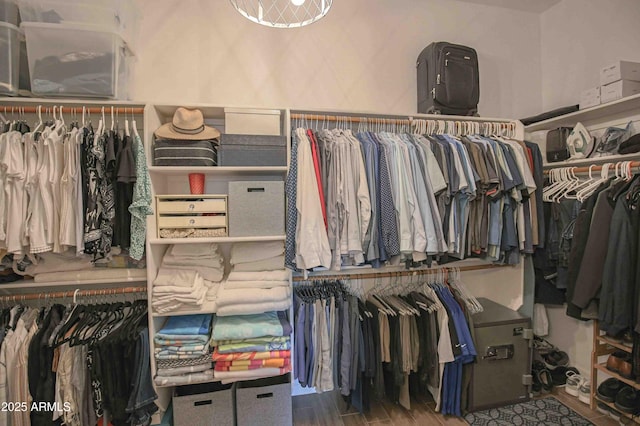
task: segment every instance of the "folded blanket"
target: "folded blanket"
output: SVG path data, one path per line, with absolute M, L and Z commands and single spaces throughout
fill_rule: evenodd
M 154 338 L 154 342 L 156 346 L 165 347 L 173 346 L 177 347 L 181 347 L 193 345 L 206 345 L 209 343 L 201 341 L 201 336 L 197 336 L 199 339 L 175 339 L 158 337 L 157 333 Z
M 218 352 L 222 354 L 226 353 L 249 352 L 258 352 L 278 350 L 287 350 L 291 349 L 291 344 L 290 340 L 279 342 L 271 342 L 265 341 L 259 342 L 247 342 L 233 343 L 221 345 L 218 345 Z
M 253 343 L 257 344 L 264 343 L 281 343 L 290 341 L 290 336 L 264 336 L 262 337 L 251 338 L 243 339 L 234 339 L 216 340 L 212 339 L 210 342 L 210 346 L 216 346 L 232 344 L 237 343 Z
M 172 246 L 168 251 L 171 255 L 179 257 L 206 257 L 217 256 L 219 252 L 218 249 L 218 245 L 214 243 L 190 243 L 186 244 L 177 244 Z
M 239 243 L 233 244 L 231 249 L 230 264 L 234 265 L 240 263 L 254 262 L 270 258 L 284 254 L 284 243 L 281 241 L 273 241 L 271 242 L 257 242 Z
M 221 354 L 215 349 L 211 358 L 215 361 L 224 361 L 247 360 L 254 360 L 276 358 L 290 358 L 290 350 L 262 352 L 230 353 L 232 354 Z
M 224 287 L 230 289 L 269 289 L 279 287 L 290 287 L 290 281 L 224 281 L 223 284 Z
M 235 304 L 222 307 L 218 306 L 216 313 L 219 316 L 248 315 L 261 313 L 271 311 L 279 311 L 288 310 L 291 305 L 291 299 L 285 299 L 285 300 L 274 302 L 269 302 L 249 304 Z
M 170 351 L 158 348 L 156 348 L 154 353 L 156 357 L 161 359 L 166 357 L 179 356 L 189 356 L 192 358 L 201 356 L 210 352 L 208 346 L 206 349 L 200 350 L 192 350 L 194 351 L 187 350 L 183 351 L 179 350 L 175 351 Z
M 278 287 L 266 289 L 239 289 L 231 288 L 227 285 L 223 285 L 219 291 L 217 297 L 217 304 L 219 308 L 231 305 L 243 304 L 264 303 L 281 301 L 286 300 L 290 300 L 291 294 L 291 289 L 288 287 Z
M 142 279 L 146 280 L 147 273 L 146 269 L 103 268 L 92 268 L 85 270 L 78 271 L 58 272 L 40 273 L 34 276 L 34 282 L 55 282 L 68 281 L 70 282 L 82 280 L 103 279 L 110 279 L 114 282 L 123 281 L 127 281 L 135 279 Z
M 186 351 L 201 351 L 209 348 L 209 344 L 193 343 L 188 344 L 176 345 L 156 345 L 155 351 L 157 352 L 160 350 L 166 350 L 171 352 Z
M 253 338 L 267 336 L 287 336 L 291 334 L 291 327 L 285 313 L 281 312 L 266 312 L 260 314 L 241 316 L 214 317 L 212 332 L 212 338 L 217 341 L 235 339 Z
M 155 354 L 156 361 L 157 360 L 172 360 L 193 359 L 197 359 L 201 357 L 203 355 L 198 353 L 194 354 L 176 354 L 170 353 L 172 354 L 158 353 L 160 354 Z
M 223 368 L 234 367 L 251 366 L 274 367 L 283 367 L 291 364 L 291 360 L 288 358 L 270 358 L 272 359 L 254 360 L 246 360 L 224 361 L 217 361 L 215 364 L 215 368 Z
M 287 270 L 264 271 L 252 272 L 244 272 L 233 270 L 229 274 L 227 281 L 289 281 L 289 271 Z
M 206 365 L 211 366 L 212 359 L 211 358 L 212 354 L 207 354 L 197 358 L 185 359 L 164 360 L 160 360 L 156 359 L 156 364 L 157 368 L 167 369 L 171 369 L 183 367 L 196 366 Z
M 163 266 L 161 266 L 153 283 L 154 287 L 164 286 L 179 287 L 193 287 L 196 283 L 197 276 L 199 278 L 201 283 L 202 279 L 196 271 L 192 270 L 187 270 L 175 269 Z
M 282 270 L 284 267 L 284 255 L 280 255 L 266 259 L 257 261 L 242 263 L 235 264 L 233 267 L 233 271 L 240 272 L 252 272 L 265 271 Z
M 196 315 L 191 315 L 175 316 L 169 317 L 157 335 L 188 335 L 193 336 L 208 335 L 213 316 L 210 314 L 200 314 Z
M 167 266 L 172 269 L 185 270 L 191 270 L 195 271 L 205 280 L 216 282 L 222 281 L 224 275 L 224 271 L 222 267 L 215 267 L 199 266 L 178 264 L 174 264 L 168 265 L 163 262 L 163 266 Z
M 220 269 L 223 268 L 224 264 L 223 258 L 219 255 L 208 257 L 189 257 L 175 256 L 169 253 L 166 253 L 162 261 L 162 266 L 167 266 L 169 267 L 174 265 L 193 266 L 201 266 Z
M 291 371 L 290 366 L 280 368 L 263 368 L 255 370 L 241 371 L 214 371 L 214 377 L 219 380 L 225 381 L 226 380 L 249 380 L 266 377 L 275 376 L 285 374 Z
M 174 386 L 185 385 L 194 383 L 205 382 L 210 381 L 214 379 L 214 375 L 213 370 L 209 370 L 201 372 L 186 375 L 176 376 L 163 376 L 157 375 L 154 379 L 154 384 L 161 386 Z
M 196 373 L 206 371 L 211 369 L 211 362 L 199 365 L 171 368 L 157 368 L 157 376 L 175 376 L 184 375 L 192 373 Z
M 209 335 L 163 335 L 157 332 L 154 337 L 154 341 L 156 345 L 177 345 L 178 342 L 186 344 L 198 344 L 207 343 L 210 339 Z

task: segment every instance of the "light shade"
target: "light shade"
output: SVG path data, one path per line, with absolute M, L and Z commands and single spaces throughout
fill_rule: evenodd
M 331 7 L 333 0 L 306 0 L 302 5 L 298 6 L 294 5 L 291 0 L 230 0 L 231 4 L 237 11 L 248 19 L 256 23 L 270 27 L 281 28 L 295 28 L 304 26 L 315 22 L 325 16 Z

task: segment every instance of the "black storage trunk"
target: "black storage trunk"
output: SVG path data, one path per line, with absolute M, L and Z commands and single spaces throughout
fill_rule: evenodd
M 473 411 L 502 406 L 513 403 L 522 402 L 529 400 L 529 389 L 531 365 L 531 354 L 530 341 L 533 336 L 531 328 L 531 319 L 486 298 L 478 298 L 485 311 L 473 315 L 477 361 L 473 367 L 469 398 L 469 411 Z
M 468 116 L 477 114 L 477 107 L 479 100 L 479 79 L 478 60 L 476 50 L 470 47 L 443 42 L 438 42 L 428 45 L 420 54 L 417 61 L 418 113 L 457 115 Z
M 286 140 L 285 136 L 222 134 L 220 144 L 218 151 L 218 161 L 220 166 L 287 166 Z

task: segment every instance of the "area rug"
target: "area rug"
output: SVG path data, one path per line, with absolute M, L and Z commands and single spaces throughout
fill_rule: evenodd
M 490 409 L 467 414 L 464 419 L 472 426 L 503 426 L 521 425 L 525 426 L 552 425 L 565 425 L 569 426 L 578 425 L 594 425 L 592 423 L 553 397 L 548 397 L 542 399 L 532 400 L 528 402 L 519 403 L 499 408 Z

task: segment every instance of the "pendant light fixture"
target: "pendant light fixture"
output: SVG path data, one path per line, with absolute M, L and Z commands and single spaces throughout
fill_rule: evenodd
M 312 24 L 326 15 L 331 7 L 333 0 L 230 0 L 233 7 L 241 14 L 248 19 L 256 23 L 267 26 L 277 28 L 296 28 Z

